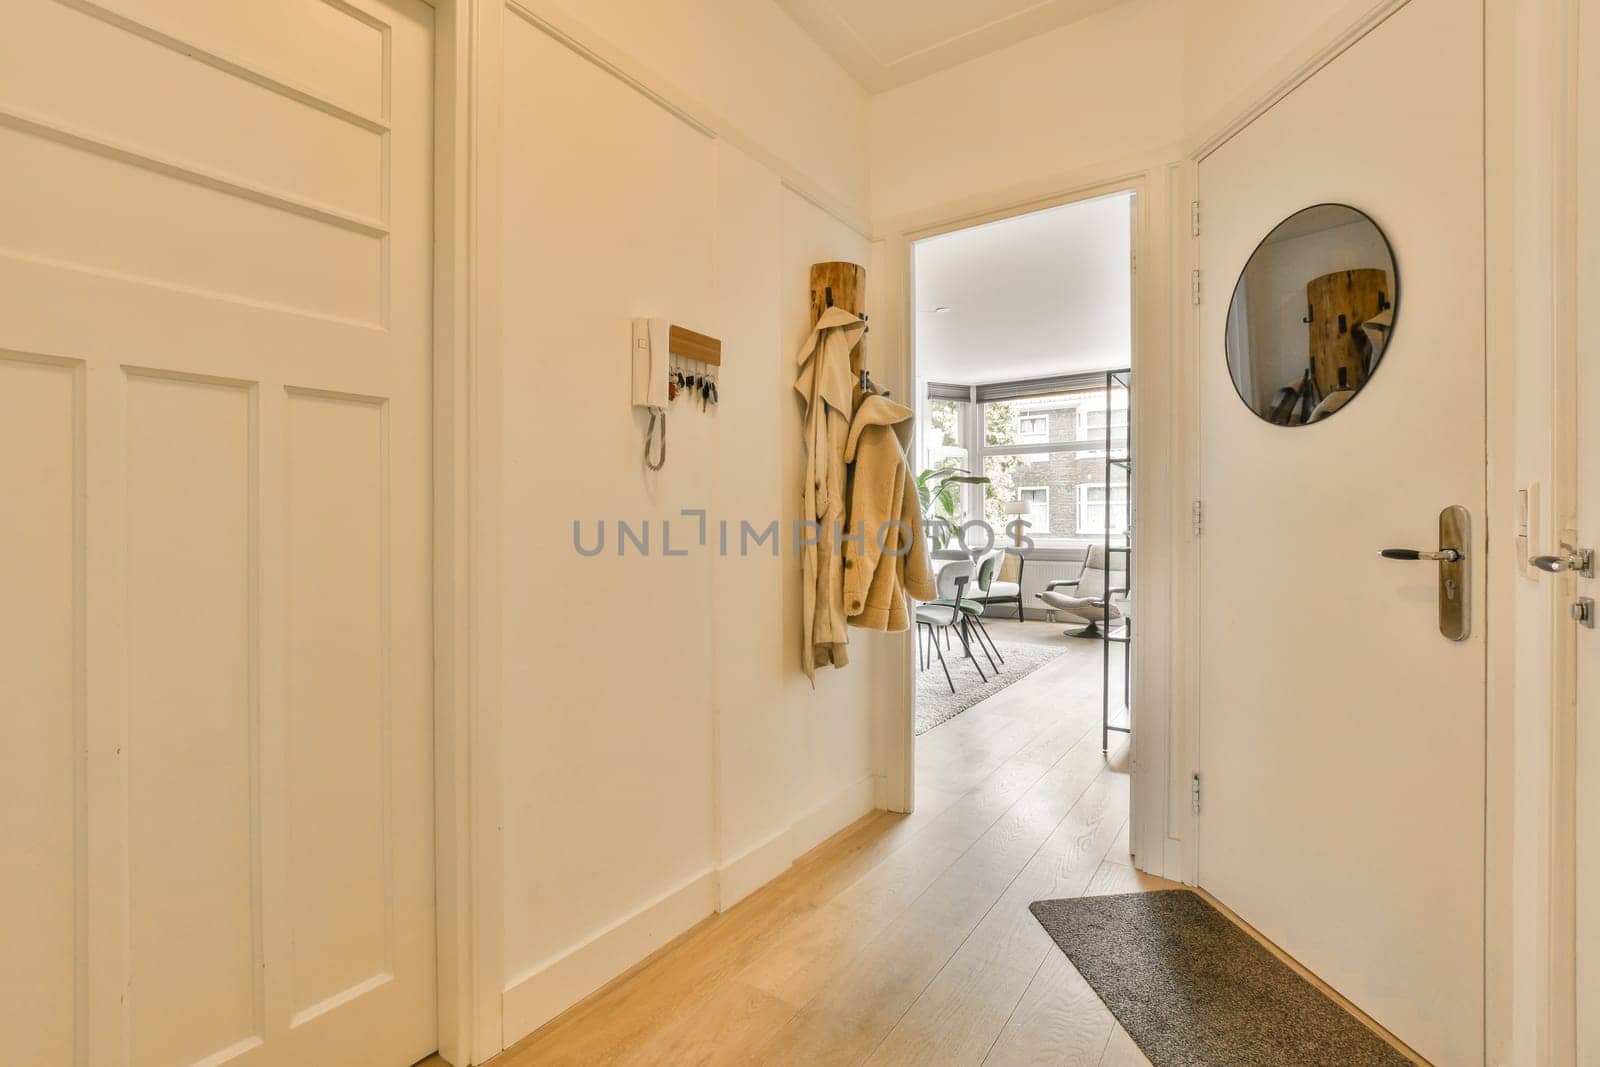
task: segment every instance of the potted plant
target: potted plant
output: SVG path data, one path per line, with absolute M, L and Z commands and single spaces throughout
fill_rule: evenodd
M 944 466 L 923 470 L 915 479 L 926 532 L 937 550 L 944 550 L 960 526 L 960 486 L 970 484 L 988 484 L 990 479 L 956 466 Z

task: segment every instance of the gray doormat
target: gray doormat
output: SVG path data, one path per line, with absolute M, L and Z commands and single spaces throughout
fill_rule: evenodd
M 1033 902 L 1029 908 L 1155 1067 L 1405 1067 L 1410 1061 L 1193 892 L 1167 891 Z
M 952 649 L 943 653 L 951 676 L 948 682 L 936 654 L 929 652 L 930 665 L 918 672 L 915 711 L 915 733 L 920 736 L 1045 665 L 1067 651 L 1069 638 L 1053 644 L 1009 640 L 996 634 L 994 643 L 1004 659 L 995 671 L 974 640 L 972 651 L 988 680 L 982 681 L 956 638 L 950 637 Z M 920 630 L 915 636 L 924 641 Z M 957 692 L 949 690 L 952 681 Z

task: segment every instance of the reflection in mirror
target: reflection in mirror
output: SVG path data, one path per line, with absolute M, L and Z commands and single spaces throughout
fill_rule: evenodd
M 1240 398 L 1260 417 L 1279 426 L 1305 425 L 1327 418 L 1351 400 L 1375 374 L 1389 342 L 1399 303 L 1397 271 L 1391 247 L 1381 229 L 1366 214 L 1345 205 L 1323 204 L 1301 210 L 1275 227 L 1250 257 L 1235 287 L 1226 324 L 1226 354 L 1229 371 Z

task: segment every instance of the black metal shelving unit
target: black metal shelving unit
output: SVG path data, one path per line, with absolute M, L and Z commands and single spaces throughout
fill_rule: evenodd
M 1109 752 L 1109 735 L 1112 731 L 1131 735 L 1131 633 L 1134 619 L 1125 615 L 1113 621 L 1110 610 L 1114 597 L 1131 595 L 1133 531 L 1131 520 L 1124 534 L 1118 535 L 1123 543 L 1113 545 L 1112 523 L 1114 488 L 1119 485 L 1125 490 L 1125 500 L 1131 517 L 1133 462 L 1131 454 L 1133 411 L 1131 389 L 1131 367 L 1105 372 L 1105 517 L 1103 536 L 1106 577 L 1102 599 L 1104 621 L 1101 625 L 1103 652 L 1102 719 L 1102 752 Z M 1127 725 L 1112 725 L 1109 683 L 1112 644 L 1122 644 L 1124 660 L 1123 708 Z M 1116 446 L 1113 423 L 1113 398 L 1118 388 L 1128 392 L 1128 421 L 1120 453 Z M 1116 571 L 1112 560 L 1118 556 L 1122 559 L 1122 584 L 1118 586 L 1111 581 Z

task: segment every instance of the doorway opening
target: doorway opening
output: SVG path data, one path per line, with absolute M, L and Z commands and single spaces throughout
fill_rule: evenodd
M 923 238 L 912 244 L 916 434 L 914 462 L 933 554 L 938 598 L 917 608 L 913 666 L 917 781 L 936 790 L 967 783 L 1031 744 L 1050 759 L 1091 752 L 1126 786 L 1132 710 L 1134 499 L 1133 417 L 1135 192 L 1121 191 Z M 1119 837 L 1120 862 L 1128 864 L 1126 832 Z

